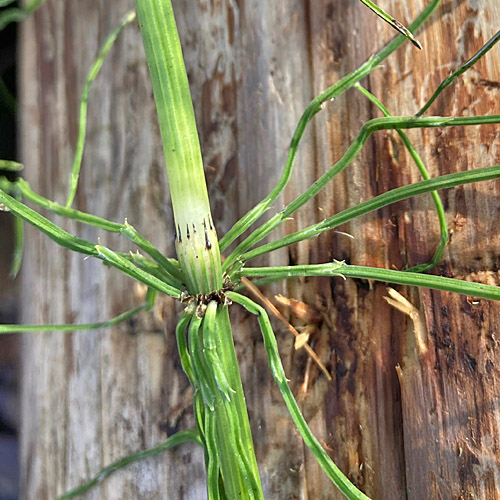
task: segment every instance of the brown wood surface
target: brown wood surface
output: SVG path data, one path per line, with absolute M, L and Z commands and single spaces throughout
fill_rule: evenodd
M 284 365 L 310 425 L 344 472 L 373 499 L 500 499 L 499 305 L 446 293 L 400 289 L 420 310 L 428 330 L 426 355 L 417 354 L 411 320 L 385 303 L 386 286 L 359 280 L 303 279 L 266 289 L 269 296 L 279 292 L 304 302 L 321 314 L 313 345 L 332 372 L 332 384 L 294 348 L 292 336 L 275 325 Z M 295 124 L 311 98 L 349 72 L 394 36 L 391 30 L 356 0 L 308 1 L 174 0 L 199 125 L 213 210 L 219 235 L 271 190 L 279 175 Z M 177 305 L 164 299 L 155 313 L 115 328 L 88 333 L 31 335 L 23 337 L 22 453 L 22 499 L 53 499 L 121 456 L 155 445 L 176 430 L 193 426 L 189 389 L 178 360 L 173 333 Z M 173 226 L 152 92 L 137 25 L 123 32 L 91 91 L 87 143 L 76 207 L 118 221 L 127 220 L 169 255 L 173 255 Z M 26 176 L 37 192 L 64 203 L 77 132 L 78 102 L 86 74 L 103 40 L 133 3 L 127 0 L 49 0 L 23 25 L 21 42 L 22 154 Z M 235 336 L 266 499 L 342 499 L 304 447 L 273 384 L 255 319 L 234 308 Z M 396 114 L 414 114 L 439 82 L 496 32 L 500 23 L 498 0 L 446 0 L 418 36 L 425 48 L 421 53 L 408 44 L 363 82 Z M 98 262 L 60 249 L 44 236 L 29 230 L 23 273 L 24 322 L 88 322 L 108 318 L 140 302 L 141 291 L 129 280 Z M 333 232 L 258 260 L 258 264 L 318 263 L 339 258 L 351 263 L 398 268 L 428 260 L 438 242 L 438 228 L 430 195 L 386 208 L 340 228 L 354 235 L 354 240 Z M 489 182 L 442 193 L 452 237 L 439 273 L 498 285 L 500 182 Z M 420 178 L 395 133 L 379 132 L 364 148 L 358 160 L 275 234 L 293 231 L 369 197 Z M 205 499 L 202 452 L 188 445 L 130 466 L 85 496 L 89 499 Z M 272 210 L 281 209 L 340 157 L 365 121 L 379 115 L 354 89 L 324 107 L 307 131 L 289 188 Z M 408 131 L 434 176 L 500 162 L 499 126 Z M 428 113 L 446 115 L 500 113 L 500 68 L 497 48 L 443 94 Z M 56 218 L 67 230 L 125 251 L 132 247 L 126 241 Z M 405 23 L 413 19 L 428 2 L 381 0 L 380 4 Z M 306 395 L 299 393 L 306 374 L 310 377 Z

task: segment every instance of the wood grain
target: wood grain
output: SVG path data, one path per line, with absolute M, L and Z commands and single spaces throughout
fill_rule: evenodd
M 269 297 L 278 292 L 302 301 L 322 314 L 314 346 L 332 372 L 332 384 L 311 367 L 308 393 L 301 396 L 301 406 L 314 431 L 346 474 L 373 499 L 500 499 L 498 348 L 500 306 L 487 301 L 476 302 L 449 293 L 399 289 L 420 309 L 428 329 L 428 354 L 424 359 L 416 354 L 411 321 L 384 302 L 385 285 L 323 277 L 275 285 L 267 290 Z M 279 176 L 295 124 L 311 98 L 360 64 L 394 35 L 389 28 L 355 0 L 316 1 L 180 0 L 174 2 L 200 131 L 213 212 L 220 235 L 270 190 Z M 144 316 L 114 329 L 88 333 L 56 333 L 23 337 L 22 429 L 23 499 L 52 499 L 119 457 L 157 444 L 175 430 L 193 426 L 187 383 L 179 364 L 173 334 L 177 305 L 166 299 L 154 318 Z M 87 142 L 77 207 L 120 222 L 125 218 L 168 255 L 173 255 L 172 217 L 150 82 L 138 29 L 135 25 L 122 34 L 91 91 Z M 88 70 L 102 41 L 133 3 L 127 0 L 49 0 L 23 25 L 21 41 L 22 153 L 26 176 L 36 190 L 60 202 L 65 199 L 76 135 L 78 99 Z M 234 307 L 235 335 L 266 499 L 341 499 L 299 439 L 271 377 L 256 321 Z M 496 30 L 500 22 L 497 0 L 445 1 L 418 37 L 425 48 L 421 53 L 407 43 L 363 83 L 395 114 L 414 114 L 446 75 L 473 54 Z M 126 279 L 101 264 L 63 251 L 39 234 L 29 230 L 23 274 L 24 320 L 28 322 L 88 322 L 110 317 L 138 303 L 140 292 Z M 287 264 L 344 259 L 350 263 L 399 268 L 427 260 L 438 243 L 439 232 L 430 196 L 422 196 L 362 218 L 339 229 L 354 235 L 353 240 L 332 232 L 260 259 L 258 263 Z M 438 271 L 448 276 L 499 284 L 500 236 L 498 225 L 500 182 L 489 182 L 442 193 L 453 238 Z M 272 237 L 300 228 L 369 197 L 420 178 L 395 133 L 380 132 L 367 143 L 357 161 Z M 188 445 L 120 471 L 85 497 L 91 499 L 205 499 L 202 453 Z M 365 121 L 379 114 L 353 89 L 323 108 L 311 124 L 300 150 L 290 185 L 272 212 L 293 199 L 340 157 Z M 408 131 L 433 175 L 500 163 L 499 126 Z M 498 47 L 442 95 L 428 114 L 457 115 L 500 113 Z M 293 338 L 275 326 L 285 369 L 298 395 L 307 367 L 306 357 L 293 349 Z M 427 2 L 388 0 L 379 4 L 403 22 L 413 20 Z M 129 243 L 57 218 L 67 230 L 125 251 Z

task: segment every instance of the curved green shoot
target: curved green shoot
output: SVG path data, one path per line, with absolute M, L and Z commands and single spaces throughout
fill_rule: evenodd
M 298 123 L 293 135 L 284 169 L 278 182 L 269 195 L 244 215 L 220 240 L 221 251 L 225 250 L 232 242 L 252 225 L 264 212 L 268 210 L 286 186 L 291 176 L 298 147 L 309 122 L 321 109 L 324 103 L 340 95 L 370 73 L 379 66 L 379 64 L 403 44 L 405 40 L 404 36 L 399 36 L 371 57 L 357 69 L 341 79 L 312 100 L 305 110 Z M 442 0 L 432 0 L 410 26 L 411 31 L 417 31 L 432 14 L 439 5 Z
M 421 194 L 454 187 L 474 182 L 485 181 L 500 178 L 500 165 L 445 175 L 393 189 L 355 206 L 344 210 L 322 221 L 272 242 L 260 246 L 242 255 L 238 261 L 242 264 L 256 257 L 286 246 L 308 239 L 313 238 L 326 231 L 330 230 L 355 218 L 399 201 Z
M 68 196 L 66 206 L 69 209 L 72 205 L 76 194 L 82 161 L 85 142 L 87 117 L 88 99 L 91 86 L 98 74 L 104 62 L 105 57 L 111 49 L 116 39 L 125 26 L 132 22 L 136 16 L 135 11 L 131 11 L 125 15 L 120 23 L 106 39 L 100 51 L 96 60 L 88 73 L 80 102 L 78 133 L 75 152 L 72 169 Z
M 427 109 L 428 109 L 443 90 L 450 85 L 451 85 L 456 78 L 464 73 L 485 55 L 500 39 L 500 31 L 498 31 L 487 43 L 457 70 L 453 72 L 445 79 L 441 83 L 431 97 L 420 110 L 416 114 L 417 117 L 423 115 Z
M 218 241 L 212 219 L 192 101 L 179 38 L 173 11 L 170 0 L 136 0 L 137 14 L 152 82 L 166 165 L 172 204 L 177 232 L 176 243 L 177 256 L 185 277 L 188 290 L 193 295 L 200 293 L 206 294 L 221 289 L 223 284 Z
M 431 194 L 435 205 L 441 232 L 440 243 L 431 260 L 427 263 L 423 263 L 415 266 L 408 270 L 415 272 L 421 272 L 430 269 L 436 265 L 441 258 L 445 248 L 449 241 L 449 234 L 444 207 L 439 195 L 436 191 L 432 191 Z M 415 149 L 409 140 L 407 135 L 402 130 L 396 130 L 402 140 L 409 153 L 412 157 L 421 175 L 426 180 L 431 178 L 426 167 Z M 365 88 L 358 83 L 353 86 L 364 95 L 387 117 L 392 116 L 384 104 Z
M 262 333 L 271 373 L 282 394 L 284 400 L 297 427 L 304 441 L 317 460 L 321 467 L 338 488 L 344 493 L 349 500 L 370 500 L 367 496 L 355 487 L 335 464 L 327 454 L 308 426 L 303 416 L 288 384 L 281 361 L 274 333 L 265 309 L 248 298 L 235 292 L 228 292 L 227 296 L 233 301 L 241 305 L 251 313 L 257 315 L 258 320 Z
M 186 331 L 193 315 L 184 313 L 180 318 L 176 327 L 176 340 L 182 367 L 189 380 L 192 387 L 196 389 L 196 380 L 193 368 L 191 357 L 188 350 L 186 339 Z
M 0 13 L 0 31 L 13 22 L 20 22 L 24 20 L 33 12 L 45 2 L 45 0 L 33 0 L 24 7 L 20 8 L 15 7 L 7 9 Z M 2 0 L 2 4 L 0 6 L 6 6 L 11 4 L 16 0 Z
M 7 160 L 0 160 L 0 170 L 8 171 L 13 172 L 17 172 L 21 171 L 24 167 L 24 165 L 15 161 Z
M 420 42 L 416 40 L 410 30 L 397 20 L 387 13 L 373 2 L 370 0 L 360 0 L 361 2 L 401 34 L 410 40 L 415 47 L 422 49 Z
M 57 500 L 69 500 L 85 494 L 93 488 L 101 483 L 108 477 L 115 472 L 133 463 L 159 454 L 187 442 L 193 442 L 203 446 L 203 443 L 197 430 L 193 429 L 192 430 L 180 431 L 174 434 L 162 443 L 154 447 L 125 457 L 105 467 L 90 480 L 78 487 L 58 497 Z
M 204 415 L 205 419 L 204 432 L 206 455 L 207 492 L 208 500 L 221 500 L 220 462 L 216 436 L 216 424 L 215 419 L 207 410 Z
M 180 297 L 180 290 L 164 281 L 163 281 L 134 265 L 130 260 L 115 252 L 102 246 L 94 244 L 83 239 L 73 236 L 33 210 L 10 196 L 0 189 L 0 206 L 4 206 L 18 217 L 29 223 L 48 236 L 59 245 L 79 253 L 94 256 L 119 269 L 126 274 L 140 281 L 158 291 L 177 298 Z
M 223 271 L 227 271 L 246 251 L 262 239 L 285 220 L 300 207 L 319 193 L 333 177 L 346 168 L 354 159 L 361 150 L 363 146 L 373 132 L 380 130 L 445 127 L 454 126 L 465 126 L 498 123 L 500 119 L 500 115 L 489 115 L 491 116 L 451 117 L 404 117 L 376 118 L 365 123 L 355 139 L 339 161 L 334 165 L 294 201 L 259 227 L 242 242 L 235 249 L 227 258 L 223 265 Z
M 42 196 L 32 190 L 28 182 L 21 178 L 17 179 L 14 183 L 2 177 L 2 188 L 7 189 L 14 194 L 19 193 L 26 199 L 54 213 L 73 220 L 114 233 L 119 233 L 125 236 L 154 259 L 162 268 L 166 275 L 166 280 L 178 288 L 182 288 L 183 276 L 179 268 L 178 262 L 174 259 L 170 259 L 165 257 L 145 238 L 136 231 L 127 221 L 123 224 L 112 222 L 106 219 L 74 209 L 65 207 Z
M 314 276 L 334 276 L 369 279 L 395 284 L 414 286 L 447 291 L 490 300 L 500 300 L 500 287 L 496 286 L 433 275 L 421 274 L 412 272 L 392 270 L 363 266 L 348 265 L 343 262 L 333 262 L 333 263 L 305 265 L 252 268 L 243 268 L 237 275 L 246 277 L 257 276 L 274 277 L 284 279 Z
M 196 382 L 195 386 L 200 392 L 202 396 L 204 404 L 211 413 L 215 410 L 215 402 L 217 390 L 210 368 L 203 354 L 200 339 L 200 334 L 202 330 L 202 318 L 196 315 L 194 315 L 189 325 L 188 332 L 188 346 L 190 355 L 192 362 L 193 371 Z
M 33 325 L 8 325 L 0 324 L 0 335 L 7 334 L 31 332 L 62 331 L 65 332 L 69 332 L 87 330 L 92 330 L 114 326 L 131 318 L 141 311 L 146 310 L 150 308 L 150 304 L 146 302 L 141 305 L 124 312 L 107 321 L 91 323 L 77 324 L 55 324 Z

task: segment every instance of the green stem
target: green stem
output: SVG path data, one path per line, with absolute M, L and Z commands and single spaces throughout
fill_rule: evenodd
M 340 95 L 374 70 L 384 60 L 407 40 L 402 36 L 398 36 L 378 53 L 371 57 L 357 69 L 344 77 L 320 94 L 310 102 L 299 121 L 292 137 L 288 155 L 281 177 L 271 193 L 242 217 L 228 232 L 220 241 L 221 250 L 224 251 L 232 242 L 252 225 L 264 212 L 268 210 L 285 187 L 290 179 L 298 147 L 309 122 L 321 109 L 324 103 Z M 418 30 L 440 4 L 441 0 L 432 0 L 417 18 L 409 27 L 412 32 Z
M 500 177 L 500 165 L 468 171 L 445 175 L 394 189 L 338 213 L 322 221 L 270 243 L 262 245 L 242 255 L 239 260 L 242 264 L 256 257 L 295 243 L 318 236 L 325 231 L 330 230 L 355 218 L 396 202 L 421 194 L 437 190 L 450 188 L 469 183 L 495 179 Z
M 227 271 L 246 251 L 266 236 L 305 203 L 316 196 L 326 185 L 334 177 L 348 166 L 361 150 L 370 135 L 376 131 L 382 130 L 458 126 L 489 124 L 500 122 L 500 115 L 490 115 L 492 116 L 450 117 L 397 117 L 373 119 L 365 123 L 358 135 L 341 159 L 294 201 L 258 228 L 240 244 L 236 248 L 226 259 L 222 270 Z
M 437 191 L 432 191 L 431 194 L 435 205 L 441 232 L 440 243 L 433 256 L 430 262 L 417 265 L 408 270 L 415 272 L 421 272 L 430 269 L 436 265 L 441 258 L 445 248 L 449 241 L 449 234 L 444 207 Z M 414 161 L 421 175 L 425 180 L 430 179 L 430 175 L 425 165 L 417 152 L 411 143 L 407 135 L 402 130 L 396 130 Z M 387 117 L 392 116 L 382 102 L 366 89 L 358 83 L 354 87 L 362 93 L 366 97 Z
M 500 287 L 438 276 L 363 266 L 348 265 L 342 262 L 334 262 L 325 264 L 251 268 L 243 268 L 237 276 L 264 276 L 285 279 L 308 276 L 334 276 L 369 279 L 397 284 L 422 287 L 452 292 L 492 300 L 500 300 Z
M 211 292 L 222 288 L 222 275 L 218 242 L 211 214 L 192 102 L 179 39 L 172 7 L 170 0 L 136 0 L 137 13 L 152 81 L 164 151 L 177 235 L 176 240 L 177 255 L 186 279 L 187 288 L 192 295 Z
M 115 472 L 133 463 L 158 454 L 187 442 L 194 442 L 202 446 L 202 442 L 198 431 L 194 430 L 187 430 L 185 431 L 180 431 L 170 437 L 164 442 L 159 445 L 144 451 L 132 454 L 119 460 L 104 468 L 90 480 L 78 487 L 58 497 L 57 500 L 68 500 L 83 495 L 102 482 Z

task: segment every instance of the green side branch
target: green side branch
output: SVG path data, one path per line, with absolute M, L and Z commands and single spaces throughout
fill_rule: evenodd
M 45 234 L 51 239 L 61 246 L 82 254 L 99 258 L 108 264 L 120 270 L 131 277 L 136 279 L 156 290 L 176 298 L 180 297 L 181 291 L 174 286 L 139 268 L 129 259 L 103 246 L 95 244 L 81 238 L 75 237 L 33 210 L 9 195 L 0 189 L 0 207 L 4 207 L 10 211 L 16 216 L 29 223 Z
M 78 133 L 72 169 L 69 189 L 66 207 L 69 208 L 72 206 L 77 189 L 82 162 L 85 142 L 87 118 L 88 98 L 91 86 L 95 79 L 98 75 L 106 57 L 123 28 L 134 20 L 136 16 L 135 11 L 131 11 L 126 14 L 120 23 L 106 39 L 100 51 L 87 76 L 80 102 Z
M 492 300 L 500 300 L 500 287 L 491 285 L 438 276 L 363 266 L 350 265 L 337 261 L 330 263 L 305 265 L 250 268 L 243 268 L 237 276 L 254 277 L 261 277 L 285 279 L 317 276 L 370 279 L 395 284 L 421 287 L 452 292 L 470 296 Z
M 14 182 L 9 181 L 5 178 L 0 178 L 0 187 L 4 190 L 8 190 L 19 201 L 21 196 L 27 200 L 60 216 L 88 225 L 102 229 L 109 232 L 122 234 L 153 258 L 160 266 L 158 270 L 164 280 L 169 284 L 181 290 L 184 279 L 177 260 L 164 257 L 150 242 L 136 231 L 127 221 L 123 224 L 113 222 L 103 218 L 74 209 L 63 206 L 44 197 L 33 191 L 29 185 L 24 179 L 20 178 Z M 132 254 L 128 259 L 138 261 L 142 264 L 146 264 L 144 260 Z
M 420 116 L 424 114 L 444 89 L 453 83 L 458 77 L 464 73 L 481 59 L 487 52 L 493 48 L 500 39 L 500 29 L 486 44 L 482 46 L 480 50 L 475 53 L 474 55 L 455 71 L 451 73 L 448 77 L 443 80 L 431 97 L 417 113 L 416 116 Z
M 375 69 L 389 56 L 403 44 L 405 40 L 404 36 L 399 36 L 362 64 L 359 68 L 344 77 L 317 96 L 311 101 L 302 115 L 292 136 L 289 151 L 282 174 L 278 182 L 269 195 L 249 211 L 238 221 L 233 226 L 220 241 L 220 247 L 222 252 L 269 209 L 286 186 L 291 177 L 298 148 L 308 124 L 321 109 L 325 103 L 339 96 L 369 74 Z M 442 0 L 432 0 L 410 26 L 409 29 L 413 32 L 417 31 L 433 13 L 439 5 Z
M 349 500 L 370 500 L 367 496 L 353 485 L 331 459 L 312 432 L 306 422 L 288 384 L 281 361 L 275 336 L 270 321 L 264 308 L 246 297 L 235 292 L 228 292 L 227 296 L 233 301 L 240 304 L 251 313 L 257 315 L 258 322 L 262 333 L 271 373 L 282 394 L 283 398 L 294 421 L 305 443 L 313 454 L 321 467 L 332 481 Z
M 180 431 L 170 437 L 162 443 L 152 448 L 125 457 L 101 469 L 94 477 L 78 487 L 71 490 L 58 497 L 57 500 L 69 500 L 83 495 L 98 485 L 115 472 L 135 462 L 157 455 L 187 442 L 193 442 L 203 446 L 198 430 L 192 430 Z
M 414 272 L 420 272 L 433 268 L 440 260 L 445 248 L 449 241 L 449 234 L 444 207 L 437 191 L 430 191 L 435 205 L 439 223 L 441 236 L 439 245 L 434 254 L 430 262 L 417 265 L 410 269 Z M 410 141 L 408 136 L 400 129 L 396 130 L 402 141 L 415 163 L 422 177 L 426 180 L 430 179 L 430 175 L 424 163 Z M 391 117 L 391 114 L 381 101 L 358 83 L 353 86 L 358 90 L 366 97 L 383 113 L 385 117 Z
M 223 271 L 228 271 L 233 264 L 247 251 L 271 232 L 309 200 L 313 198 L 339 173 L 352 163 L 372 133 L 382 130 L 421 128 L 428 128 L 490 124 L 500 123 L 500 115 L 489 115 L 491 116 L 449 117 L 392 117 L 376 118 L 365 123 L 355 139 L 339 161 L 335 164 L 303 193 L 281 211 L 272 217 L 253 232 L 230 253 L 223 265 Z
M 394 189 L 338 213 L 320 222 L 288 235 L 273 242 L 259 246 L 245 253 L 237 261 L 242 264 L 256 257 L 295 243 L 318 236 L 322 233 L 337 227 L 358 217 L 394 203 L 425 193 L 437 190 L 446 189 L 474 182 L 492 180 L 500 177 L 500 165 L 441 176 Z
M 101 322 L 78 324 L 55 324 L 33 325 L 8 325 L 0 324 L 0 334 L 7 334 L 31 332 L 62 331 L 64 332 L 83 331 L 115 326 L 135 316 L 140 312 L 149 308 L 149 304 L 145 303 L 137 307 L 131 309 L 109 320 Z

